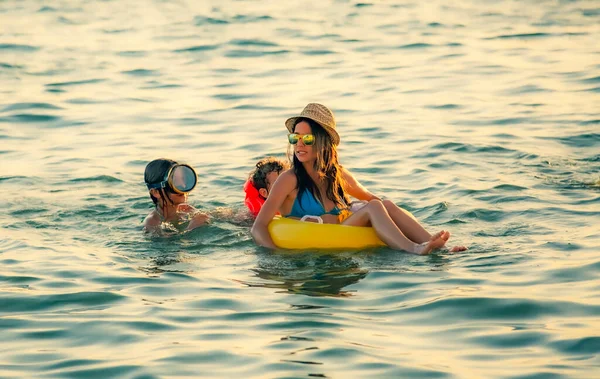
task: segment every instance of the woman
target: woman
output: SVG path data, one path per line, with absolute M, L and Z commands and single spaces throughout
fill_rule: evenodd
M 433 235 L 427 232 L 414 217 L 388 200 L 383 201 L 364 188 L 349 171 L 342 167 L 338 162 L 337 147 L 340 141 L 333 113 L 326 107 L 320 104 L 311 103 L 307 105 L 299 116 L 289 118 L 285 123 L 289 132 L 288 139 L 293 149 L 293 167 L 281 174 L 272 187 L 268 197 L 255 220 L 251 232 L 257 244 L 271 248 L 276 248 L 268 231 L 268 225 L 278 211 L 287 217 L 295 217 L 300 218 L 306 215 L 320 216 L 324 223 L 336 223 L 355 226 L 372 226 L 382 241 L 392 248 L 418 254 L 427 254 L 435 249 L 443 247 L 450 236 L 449 232 L 443 230 Z M 355 212 L 351 213 L 349 196 L 368 202 Z M 454 247 L 453 251 L 465 250 L 465 247 Z

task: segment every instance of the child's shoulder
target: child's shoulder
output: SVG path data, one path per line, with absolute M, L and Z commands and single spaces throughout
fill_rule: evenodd
M 162 221 L 160 217 L 160 216 L 156 210 L 151 211 L 146 217 L 143 222 L 143 225 L 146 230 L 150 230 L 154 229 L 160 225 Z

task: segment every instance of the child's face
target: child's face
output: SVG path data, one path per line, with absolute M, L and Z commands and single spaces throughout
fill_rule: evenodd
M 178 194 L 170 192 L 167 194 L 172 201 L 174 206 L 176 206 L 180 204 L 186 203 L 187 201 L 188 194 L 186 193 L 182 194 Z M 166 199 L 164 199 L 160 191 L 156 189 L 152 189 L 150 192 L 153 196 L 157 198 L 161 204 L 161 206 L 170 205 L 172 204 Z
M 187 202 L 188 195 L 187 193 L 181 194 L 170 193 L 169 196 L 172 200 L 175 205 L 177 205 L 182 204 Z
M 267 198 L 271 188 L 274 183 L 277 179 L 279 175 L 279 172 L 274 171 L 270 172 L 266 175 L 266 180 L 267 188 L 262 188 L 258 191 L 263 198 Z

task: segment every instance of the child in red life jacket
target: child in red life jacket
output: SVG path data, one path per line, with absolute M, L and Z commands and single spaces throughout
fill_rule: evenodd
M 255 217 L 257 216 L 268 195 L 271 187 L 280 174 L 289 168 L 289 164 L 282 160 L 272 157 L 266 157 L 257 162 L 255 167 L 250 174 L 248 179 L 244 186 L 245 196 L 245 204 L 253 215 Z

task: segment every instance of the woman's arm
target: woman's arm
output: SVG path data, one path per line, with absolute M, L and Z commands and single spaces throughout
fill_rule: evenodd
M 355 198 L 360 200 L 364 200 L 368 201 L 376 199 L 377 200 L 381 200 L 380 198 L 371 193 L 363 186 L 358 181 L 346 168 L 342 168 L 342 175 L 347 185 L 346 192 L 351 196 Z
M 293 171 L 289 170 L 279 176 L 273 185 L 270 192 L 257 217 L 251 229 L 251 233 L 255 241 L 258 245 L 270 248 L 276 248 L 268 230 L 268 226 L 271 221 L 283 204 L 288 195 L 295 189 L 297 180 Z

